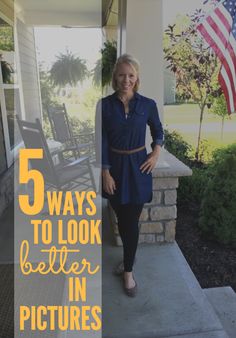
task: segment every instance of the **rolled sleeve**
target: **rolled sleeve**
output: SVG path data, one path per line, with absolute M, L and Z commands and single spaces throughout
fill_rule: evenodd
M 158 145 L 162 146 L 164 142 L 164 134 L 162 124 L 160 120 L 158 111 L 156 103 L 152 99 L 151 104 L 150 111 L 148 120 L 148 124 L 150 128 L 152 138 L 153 142 L 151 144 L 152 149 L 156 146 L 154 145 Z

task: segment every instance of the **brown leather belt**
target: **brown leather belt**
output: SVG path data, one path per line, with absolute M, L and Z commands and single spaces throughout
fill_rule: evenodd
M 110 147 L 111 151 L 112 151 L 119 154 L 129 154 L 127 155 L 132 154 L 138 152 L 146 148 L 144 147 L 146 146 L 144 146 L 130 150 L 124 150 L 116 149 L 112 147 Z

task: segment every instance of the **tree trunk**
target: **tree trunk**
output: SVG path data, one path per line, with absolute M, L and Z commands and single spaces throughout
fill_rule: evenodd
M 222 117 L 221 131 L 221 141 L 223 141 L 223 136 L 224 128 L 224 124 L 225 116 Z
M 200 148 L 201 136 L 202 123 L 204 111 L 205 105 L 204 105 L 201 107 L 200 116 L 199 128 L 198 135 L 197 146 L 195 154 L 195 158 L 197 162 L 199 159 L 199 152 Z

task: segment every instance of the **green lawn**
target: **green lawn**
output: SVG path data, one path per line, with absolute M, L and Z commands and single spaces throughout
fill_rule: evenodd
M 196 146 L 199 127 L 199 121 L 200 113 L 198 105 L 194 104 L 181 104 L 179 105 L 168 105 L 164 106 L 164 125 L 166 129 L 171 130 L 175 130 L 179 132 L 184 138 L 190 144 L 195 147 Z M 206 139 L 214 143 L 218 147 L 224 146 L 231 143 L 236 142 L 236 114 L 232 114 L 230 120 L 228 117 L 225 121 L 224 128 L 223 138 L 221 141 L 221 118 L 209 113 L 206 108 L 203 119 L 202 130 L 202 139 Z

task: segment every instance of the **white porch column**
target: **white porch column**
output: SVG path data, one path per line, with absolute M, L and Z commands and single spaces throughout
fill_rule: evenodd
M 122 53 L 125 52 L 129 53 L 136 57 L 140 62 L 141 66 L 141 82 L 140 93 L 156 100 L 158 105 L 159 112 L 161 120 L 163 121 L 163 90 L 164 86 L 163 73 L 163 60 L 162 37 L 162 0 L 127 0 L 126 15 L 125 26 L 126 24 L 125 32 L 122 36 Z M 121 2 L 125 3 L 125 1 L 121 0 Z

